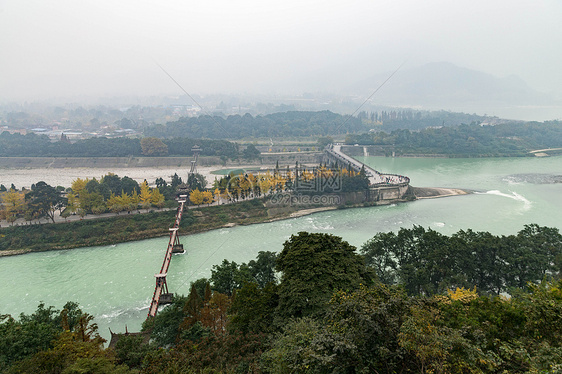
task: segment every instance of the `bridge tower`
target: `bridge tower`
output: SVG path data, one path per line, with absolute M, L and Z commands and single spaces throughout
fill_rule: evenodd
M 197 173 L 196 165 L 198 160 L 198 157 L 201 152 L 202 149 L 197 145 L 194 145 L 191 150 L 193 153 L 193 159 L 191 162 L 191 168 L 189 174 L 190 175 Z

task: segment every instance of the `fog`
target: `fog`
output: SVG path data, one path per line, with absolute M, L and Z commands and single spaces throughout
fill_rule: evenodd
M 217 93 L 286 94 L 327 91 L 336 92 L 366 78 L 392 72 L 403 63 L 405 69 L 436 61 L 444 61 L 500 77 L 516 75 L 536 90 L 562 97 L 562 75 L 559 68 L 562 57 L 562 3 L 558 1 L 453 1 L 437 0 L 295 1 L 161 1 L 57 0 L 0 1 L 0 100 L 4 102 L 78 96 L 151 95 L 179 94 L 178 88 L 160 69 L 156 63 L 160 64 L 190 93 L 204 94 Z

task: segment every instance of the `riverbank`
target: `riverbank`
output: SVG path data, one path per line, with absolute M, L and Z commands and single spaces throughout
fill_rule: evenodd
M 131 215 L 123 215 L 70 222 L 49 223 L 38 225 L 5 227 L 0 230 L 0 256 L 10 256 L 36 252 L 69 249 L 92 246 L 100 246 L 147 239 L 169 235 L 167 228 L 174 222 L 175 210 L 163 210 Z M 180 235 L 188 235 L 228 227 L 256 224 L 300 217 L 326 211 L 380 205 L 375 203 L 332 206 L 288 205 L 281 207 L 269 204 L 263 199 L 254 199 L 233 204 L 217 205 L 202 207 L 193 207 L 185 210 L 179 231 Z M 432 198 L 467 194 L 469 191 L 458 189 L 434 188 L 412 188 L 419 198 Z M 406 202 L 406 200 L 385 201 L 385 205 L 392 203 Z
M 0 257 L 19 255 L 36 252 L 71 249 L 83 247 L 110 245 L 120 243 L 147 239 L 169 235 L 168 227 L 174 222 L 175 210 L 168 210 L 142 214 L 118 216 L 63 223 L 8 227 L 0 230 L 0 236 L 4 240 L 0 245 Z M 287 206 L 282 210 L 267 208 L 260 198 L 233 204 L 204 207 L 185 210 L 179 231 L 180 235 L 190 235 L 223 228 L 273 222 L 288 219 L 300 217 L 320 212 L 345 208 L 363 207 L 363 205 L 341 207 L 335 206 L 312 207 L 308 206 Z

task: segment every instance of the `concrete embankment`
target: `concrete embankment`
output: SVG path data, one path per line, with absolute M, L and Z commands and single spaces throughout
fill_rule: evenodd
M 0 157 L 0 169 L 64 168 L 111 168 L 176 167 L 186 169 L 190 168 L 193 157 L 134 157 L 129 157 Z M 252 162 L 246 160 L 228 161 L 225 166 L 237 166 L 242 163 L 256 165 L 275 165 L 277 161 L 281 165 L 294 165 L 295 161 L 302 163 L 316 163 L 320 162 L 322 152 L 292 152 L 294 153 L 261 154 L 260 159 Z M 200 156 L 198 159 L 198 166 L 208 166 L 223 165 L 223 161 L 219 157 L 211 156 Z
M 0 157 L 0 168 L 10 168 L 14 169 L 33 168 L 121 168 L 144 167 L 171 167 L 190 168 L 192 157 Z M 199 165 L 218 165 L 222 161 L 217 157 L 199 157 L 198 162 Z

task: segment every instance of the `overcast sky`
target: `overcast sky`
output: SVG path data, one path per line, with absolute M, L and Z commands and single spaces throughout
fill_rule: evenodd
M 393 70 L 406 60 L 404 69 L 435 61 L 445 61 L 502 77 L 513 74 L 523 79 L 535 90 L 562 93 L 562 1 L 476 0 L 368 0 L 364 1 L 242 0 L 161 1 L 145 0 L 0 0 L 0 100 L 16 101 L 76 95 L 99 96 L 180 94 L 177 88 L 155 63 L 159 62 L 190 94 L 229 93 L 293 93 L 314 92 L 320 87 L 329 87 L 332 78 L 335 86 Z

